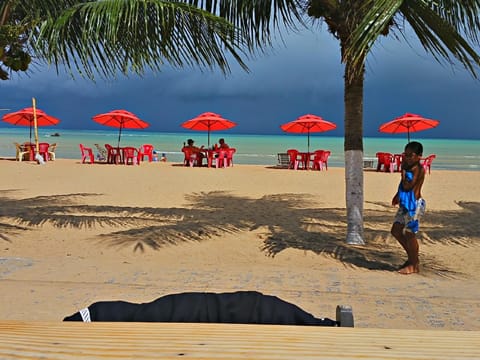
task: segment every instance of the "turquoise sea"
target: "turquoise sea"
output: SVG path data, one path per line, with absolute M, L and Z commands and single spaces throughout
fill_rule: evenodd
M 235 163 L 242 164 L 277 165 L 277 153 L 285 152 L 288 148 L 295 148 L 301 151 L 307 151 L 307 136 L 286 134 L 272 135 L 244 135 L 229 133 L 212 132 L 211 137 L 211 145 L 223 137 L 230 146 L 237 149 L 234 159 Z M 424 146 L 424 156 L 431 154 L 437 155 L 432 165 L 432 169 L 439 169 L 480 171 L 480 140 L 424 139 L 412 135 L 412 140 L 420 141 Z M 95 150 L 94 143 L 104 146 L 105 142 L 116 146 L 118 138 L 118 130 L 66 130 L 55 128 L 39 128 L 39 138 L 41 142 L 57 143 L 56 158 L 80 159 L 79 142 Z M 123 130 L 120 146 L 131 146 L 138 147 L 142 144 L 153 144 L 157 152 L 165 153 L 169 162 L 180 162 L 184 159 L 180 150 L 187 138 L 193 138 L 197 146 L 203 145 L 207 146 L 207 133 L 201 132 L 187 132 L 171 133 Z M 337 167 L 344 167 L 343 137 L 331 137 L 321 134 L 311 134 L 310 139 L 310 150 L 325 149 L 332 151 L 328 166 Z M 406 136 L 395 135 L 364 139 L 364 158 L 375 158 L 375 153 L 381 151 L 386 152 L 401 153 L 406 143 Z M 22 143 L 29 140 L 29 129 L 25 127 L 0 128 L 0 157 L 15 157 L 15 148 L 13 142 Z M 52 133 L 60 133 L 59 137 L 52 137 Z

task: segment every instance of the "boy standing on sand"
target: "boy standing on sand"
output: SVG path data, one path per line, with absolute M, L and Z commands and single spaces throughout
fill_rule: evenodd
M 408 259 L 397 272 L 403 274 L 419 273 L 419 246 L 415 235 L 418 231 L 419 227 L 419 218 L 425 213 L 425 201 L 421 195 L 421 189 L 424 181 L 425 173 L 420 161 L 423 151 L 423 147 L 421 143 L 417 142 L 409 142 L 405 147 L 404 155 L 402 163 L 401 180 L 397 192 L 392 200 L 392 205 L 399 205 L 391 230 L 391 234 L 395 237 L 407 253 Z

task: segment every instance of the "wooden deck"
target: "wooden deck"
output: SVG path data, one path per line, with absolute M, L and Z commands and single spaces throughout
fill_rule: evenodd
M 478 359 L 480 355 L 480 331 L 459 332 L 436 330 L 412 330 L 312 327 L 296 326 L 212 324 L 146 323 L 105 323 L 0 321 L 0 359 L 160 359 L 186 358 L 209 359 L 390 359 L 449 359 Z

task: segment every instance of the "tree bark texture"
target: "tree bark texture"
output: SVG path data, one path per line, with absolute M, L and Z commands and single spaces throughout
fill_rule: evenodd
M 347 229 L 346 244 L 364 245 L 363 210 L 364 201 L 363 190 L 363 92 L 364 72 L 363 65 L 361 71 L 357 71 L 353 72 L 351 66 L 347 60 L 345 67 L 345 87 L 344 92 L 345 120 L 345 138 L 344 142 L 345 160 L 346 203 L 347 211 Z

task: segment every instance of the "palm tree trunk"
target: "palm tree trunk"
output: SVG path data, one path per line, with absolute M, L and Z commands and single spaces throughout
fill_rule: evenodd
M 5 25 L 9 17 L 11 5 L 9 2 L 7 2 L 3 4 L 2 5 L 0 8 L 0 26 Z
M 344 94 L 345 122 L 345 137 L 344 141 L 345 161 L 346 198 L 347 214 L 347 232 L 346 243 L 351 244 L 364 245 L 363 210 L 364 201 L 363 192 L 363 97 L 364 67 L 362 62 L 361 69 L 354 69 L 350 62 L 346 61 L 345 65 Z

